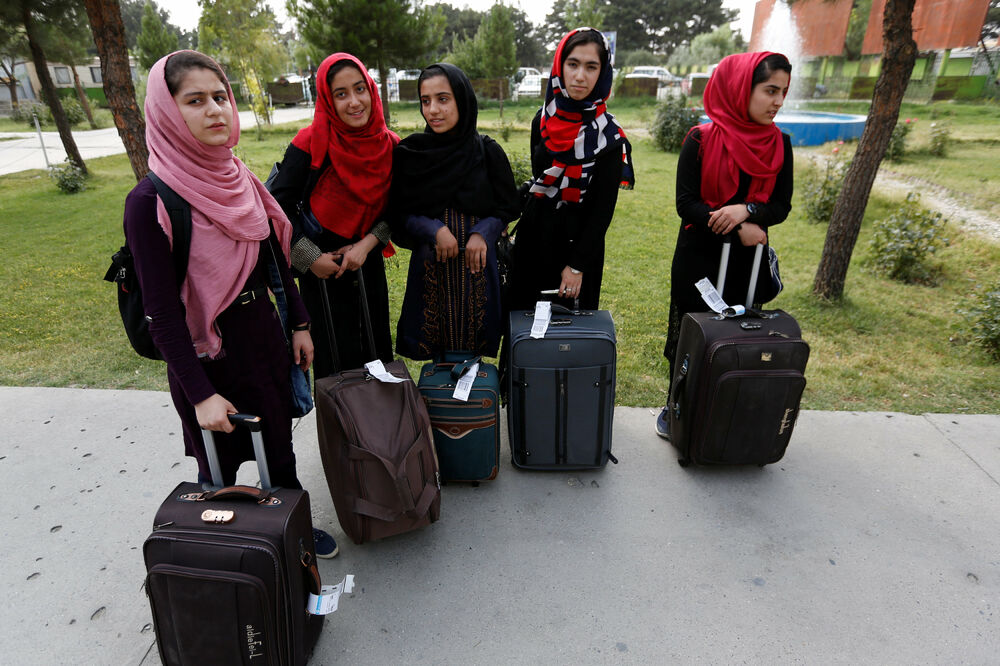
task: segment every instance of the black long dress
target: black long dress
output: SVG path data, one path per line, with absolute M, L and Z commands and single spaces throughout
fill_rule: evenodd
M 317 380 L 336 371 L 359 367 L 376 356 L 385 363 L 393 359 L 390 326 L 388 291 L 381 244 L 377 245 L 369 254 L 362 268 L 375 344 L 375 354 L 369 349 L 360 304 L 356 272 L 346 272 L 341 278 L 321 280 L 305 266 L 297 264 L 295 247 L 300 243 L 307 244 L 314 243 L 322 253 L 333 251 L 360 239 L 346 239 L 326 229 L 316 239 L 305 238 L 297 208 L 305 193 L 311 190 L 310 176 L 315 177 L 310 168 L 310 155 L 291 143 L 286 150 L 279 173 L 268 188 L 293 224 L 293 267 L 300 271 L 299 290 L 312 319 L 312 337 L 315 345 L 314 376 Z M 324 316 L 320 289 L 325 284 L 329 290 L 339 364 L 336 368 L 331 355 L 326 320 Z
M 678 161 L 676 196 L 677 211 L 681 219 L 671 270 L 671 283 L 668 333 L 664 353 L 672 368 L 683 315 L 689 312 L 701 312 L 709 310 L 694 284 L 706 276 L 714 283 L 718 273 L 723 237 L 711 231 L 707 225 L 711 208 L 701 197 L 701 131 L 695 128 L 684 141 Z M 790 211 L 793 186 L 793 163 L 790 137 L 782 133 L 785 157 L 769 201 L 758 205 L 756 211 L 746 220 L 757 224 L 765 231 L 785 220 Z M 756 247 L 746 247 L 734 239 L 731 249 L 723 298 L 729 304 L 742 304 L 745 300 Z M 767 253 L 765 249 L 754 302 L 765 303 L 775 296 L 767 263 Z M 737 192 L 725 205 L 744 203 L 750 186 L 751 176 L 741 171 Z
M 509 310 L 531 310 L 539 299 L 539 291 L 559 288 L 563 269 L 568 265 L 584 273 L 578 302 L 583 309 L 598 309 L 604 267 L 605 235 L 613 217 L 621 182 L 623 165 L 621 151 L 606 150 L 599 153 L 583 202 L 569 202 L 557 208 L 558 201 L 545 197 L 528 197 L 521 219 L 516 228 L 516 241 L 513 249 L 508 306 Z M 553 163 L 542 143 L 540 129 L 541 109 L 532 121 L 530 142 L 533 174 L 536 178 Z

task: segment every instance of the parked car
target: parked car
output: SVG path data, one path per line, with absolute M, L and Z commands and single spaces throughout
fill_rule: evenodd
M 517 86 L 517 93 L 518 97 L 525 96 L 540 96 L 544 93 L 542 86 L 542 78 L 540 74 L 527 74 L 520 82 Z
M 517 71 L 514 76 L 514 80 L 517 84 L 523 81 L 525 77 L 530 76 L 541 76 L 541 73 L 536 69 L 532 67 L 520 67 Z
M 640 66 L 634 68 L 632 72 L 626 75 L 626 78 L 657 78 L 659 81 L 659 86 L 668 86 L 680 84 L 681 78 L 674 75 L 666 68 L 657 66 Z

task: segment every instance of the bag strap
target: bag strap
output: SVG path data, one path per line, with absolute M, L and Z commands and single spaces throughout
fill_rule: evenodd
M 186 274 L 189 259 L 192 229 L 192 221 L 190 204 L 179 195 L 153 172 L 149 171 L 146 176 L 154 184 L 158 195 L 168 213 L 171 221 L 173 241 L 172 255 L 178 286 L 182 284 Z
M 423 433 L 419 433 L 397 466 L 368 450 L 348 443 L 347 450 L 349 460 L 374 460 L 381 463 L 392 480 L 401 509 L 380 505 L 360 497 L 352 497 L 353 512 L 385 521 L 393 521 L 404 515 L 416 519 L 423 516 L 435 499 L 438 490 L 435 479 L 427 478 L 418 498 L 414 499 L 406 474 L 407 461 L 422 449 L 421 444 Z

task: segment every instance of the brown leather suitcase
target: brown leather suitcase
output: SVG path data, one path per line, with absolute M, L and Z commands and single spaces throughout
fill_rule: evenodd
M 150 601 L 160 660 L 164 665 L 259 664 L 298 666 L 306 662 L 323 626 L 323 616 L 306 612 L 309 592 L 320 594 L 320 580 L 315 560 L 309 497 L 305 490 L 270 489 L 257 418 L 254 442 L 263 489 L 239 485 L 207 491 L 198 483 L 181 483 L 172 491 L 157 511 L 152 532 L 142 546 L 147 572 L 145 588 Z M 230 419 L 254 427 L 253 417 L 235 415 Z M 211 457 L 215 450 L 210 434 L 205 441 Z M 216 466 L 212 474 L 216 487 L 222 482 Z
M 376 380 L 365 368 L 343 371 L 315 381 L 315 397 L 319 447 L 324 470 L 341 527 L 354 543 L 359 544 L 423 527 L 437 520 L 440 512 L 440 475 L 430 422 L 425 405 L 403 362 L 393 361 L 384 365 L 387 372 L 405 381 L 398 383 L 387 383 Z M 374 350 L 362 279 L 359 286 L 370 350 Z M 329 300 L 324 283 L 321 292 L 327 322 L 331 319 Z M 334 352 L 334 364 L 340 364 Z

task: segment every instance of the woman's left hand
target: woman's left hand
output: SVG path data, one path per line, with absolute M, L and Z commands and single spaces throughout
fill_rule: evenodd
M 340 270 L 332 277 L 339 278 L 347 271 L 355 271 L 361 268 L 370 252 L 378 242 L 374 235 L 368 234 L 361 240 L 353 244 L 345 246 L 334 251 L 334 255 L 341 255 Z
M 568 265 L 562 270 L 561 279 L 558 295 L 565 298 L 579 298 L 580 292 L 582 285 L 583 276 L 582 272 L 574 273 L 572 268 Z
M 293 360 L 304 372 L 308 370 L 313 360 L 314 354 L 314 346 L 309 331 L 293 331 L 292 340 Z
M 710 212 L 710 216 L 708 222 L 708 228 L 717 234 L 728 234 L 737 226 L 749 218 L 749 212 L 744 204 L 734 204 L 725 206 Z
M 473 233 L 469 235 L 466 244 L 466 263 L 471 273 L 475 274 L 485 269 L 487 256 L 487 246 L 483 237 L 478 233 Z

